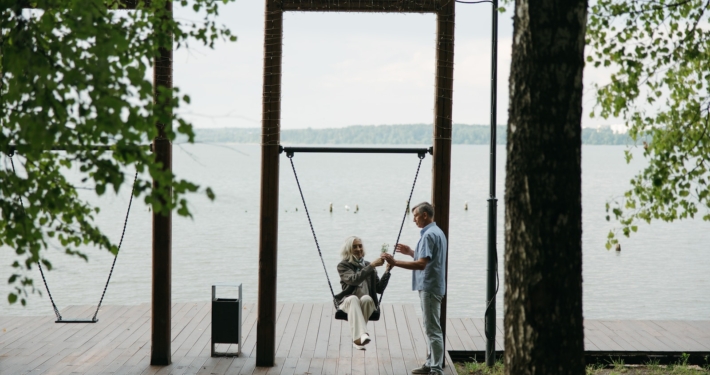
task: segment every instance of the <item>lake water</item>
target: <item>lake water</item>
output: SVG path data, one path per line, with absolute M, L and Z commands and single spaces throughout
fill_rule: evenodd
M 631 177 L 644 165 L 640 156 L 629 166 L 623 160 L 624 146 L 583 146 L 583 239 L 584 317 L 595 319 L 710 319 L 710 223 L 700 220 L 644 225 L 629 239 L 621 237 L 622 253 L 604 249 L 606 235 L 614 224 L 605 221 L 604 202 L 623 194 Z M 260 147 L 256 145 L 226 144 L 199 144 L 174 146 L 174 169 L 180 176 L 213 188 L 218 198 L 214 203 L 195 195 L 190 204 L 194 219 L 173 217 L 173 302 L 209 301 L 212 283 L 243 283 L 244 303 L 255 303 L 257 294 Z M 345 237 L 352 235 L 363 237 L 368 260 L 378 255 L 381 244 L 394 245 L 418 159 L 412 155 L 299 154 L 294 159 L 332 283 L 337 287 L 338 252 Z M 489 146 L 454 145 L 452 165 L 448 305 L 449 317 L 483 317 L 485 306 L 485 285 Z M 287 158 L 281 158 L 278 276 L 278 302 L 330 302 L 330 293 Z M 128 305 L 151 301 L 151 213 L 142 201 L 134 202 L 123 246 L 103 304 Z M 60 309 L 69 305 L 98 303 L 113 258 L 108 252 L 88 249 L 89 263 L 62 255 L 59 249 L 50 249 L 49 257 L 56 267 L 46 275 L 55 301 Z M 128 201 L 128 188 L 96 199 L 89 189 L 80 192 L 103 209 L 97 220 L 112 238 L 118 241 Z M 498 146 L 498 245 L 501 287 L 497 303 L 498 318 L 502 316 L 503 286 L 504 146 Z M 6 296 L 10 289 L 4 282 L 0 287 L 0 315 L 47 315 L 53 313 L 47 296 L 31 295 L 28 307 L 8 306 Z M 411 272 L 396 268 L 383 302 L 418 303 L 417 295 L 411 291 Z M 424 160 L 412 202 L 431 200 L 431 156 Z M 408 217 L 400 242 L 415 246 L 420 232 Z M 4 248 L 0 269 L 5 280 L 10 272 L 11 249 Z M 39 271 L 34 280 L 41 285 Z M 332 201 L 333 213 L 327 210 Z

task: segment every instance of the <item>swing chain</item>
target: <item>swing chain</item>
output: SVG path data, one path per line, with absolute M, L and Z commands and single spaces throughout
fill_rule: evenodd
M 124 238 L 131 207 L 137 180 L 138 172 L 136 169 L 127 211 L 119 243 L 106 284 L 104 288 L 96 310 L 91 321 L 94 322 L 98 321 L 97 316 L 109 284 L 110 279 L 116 263 L 118 252 L 119 252 Z M 64 321 L 53 299 L 40 262 L 39 259 L 37 263 L 44 284 L 51 302 L 54 311 L 58 321 Z M 14 152 L 9 154 L 9 156 L 14 175 L 17 175 L 13 160 Z M 24 205 L 21 195 L 19 199 L 22 210 L 24 211 Z
M 54 301 L 48 286 L 41 264 L 40 260 L 38 259 L 37 263 L 44 285 L 53 307 L 53 309 L 58 320 L 62 320 L 61 315 Z M 13 157 L 15 152 L 13 152 L 9 154 L 8 153 L 12 168 L 13 172 L 17 177 L 17 173 L 14 164 Z M 20 207 L 24 213 L 24 205 L 21 194 L 19 196 Z
M 335 308 L 338 309 L 337 303 L 335 303 L 335 296 L 332 285 L 329 278 L 326 265 L 325 265 L 322 254 L 313 226 L 298 177 L 293 160 L 294 152 L 287 152 L 287 157 L 289 158 L 297 185 L 307 216 L 309 224 L 326 276 L 330 290 L 334 300 Z M 395 245 L 395 251 L 397 245 L 399 242 L 404 223 L 406 219 L 414 189 L 415 188 L 422 162 L 427 154 L 424 153 L 419 153 L 418 155 L 419 161 L 414 180 L 412 185 L 402 221 Z M 380 305 L 384 294 L 384 289 L 378 301 L 378 305 Z
M 130 197 L 127 212 L 125 218 L 121 236 L 115 256 L 104 288 L 99 302 L 96 310 L 92 318 L 92 321 L 97 321 L 97 316 L 106 292 L 116 263 L 117 257 L 121 247 L 124 237 L 131 208 L 132 202 L 134 196 L 137 180 L 138 174 L 138 170 L 136 170 L 133 183 Z
M 410 193 L 405 210 L 398 234 L 393 251 L 392 255 L 393 259 L 396 253 L 396 248 L 399 242 L 403 228 L 403 226 L 410 208 L 411 201 L 413 193 L 415 187 L 422 162 L 425 158 L 425 154 L 421 153 L 422 154 L 418 154 L 419 159 L 419 163 L 416 171 L 414 180 L 411 188 Z M 383 290 L 378 301 L 378 305 L 380 305 L 384 294 L 384 290 Z M 389 269 L 386 273 L 390 273 Z
M 335 302 L 335 296 L 332 285 L 329 278 L 326 265 L 325 265 L 321 251 L 313 226 L 307 206 L 305 200 L 295 168 L 293 161 L 293 153 L 287 153 L 287 157 L 289 158 L 294 174 L 294 175 L 305 210 L 313 237 L 325 272 L 329 287 L 334 300 Z M 336 308 L 337 310 L 337 303 Z

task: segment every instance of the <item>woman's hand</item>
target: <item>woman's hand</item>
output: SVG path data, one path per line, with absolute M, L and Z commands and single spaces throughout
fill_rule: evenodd
M 374 267 L 378 267 L 383 265 L 384 264 L 384 260 L 381 258 L 377 258 L 371 262 L 370 265 Z

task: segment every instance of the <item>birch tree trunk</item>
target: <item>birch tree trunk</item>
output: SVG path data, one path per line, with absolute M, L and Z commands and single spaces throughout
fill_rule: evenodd
M 506 374 L 585 374 L 582 306 L 581 137 L 583 52 L 588 0 L 516 0 L 515 8 L 513 49 L 510 82 L 510 101 L 508 127 L 505 202 L 505 366 Z

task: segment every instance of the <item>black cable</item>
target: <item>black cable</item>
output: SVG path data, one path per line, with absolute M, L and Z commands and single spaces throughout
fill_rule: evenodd
M 496 287 L 494 295 L 492 299 L 488 301 L 486 309 L 484 313 L 484 328 L 486 339 L 490 341 L 490 333 L 486 330 L 488 318 L 488 312 L 493 305 L 493 301 L 495 301 L 499 290 L 499 280 L 498 265 L 497 248 L 496 246 L 495 257 L 495 265 L 496 283 Z

